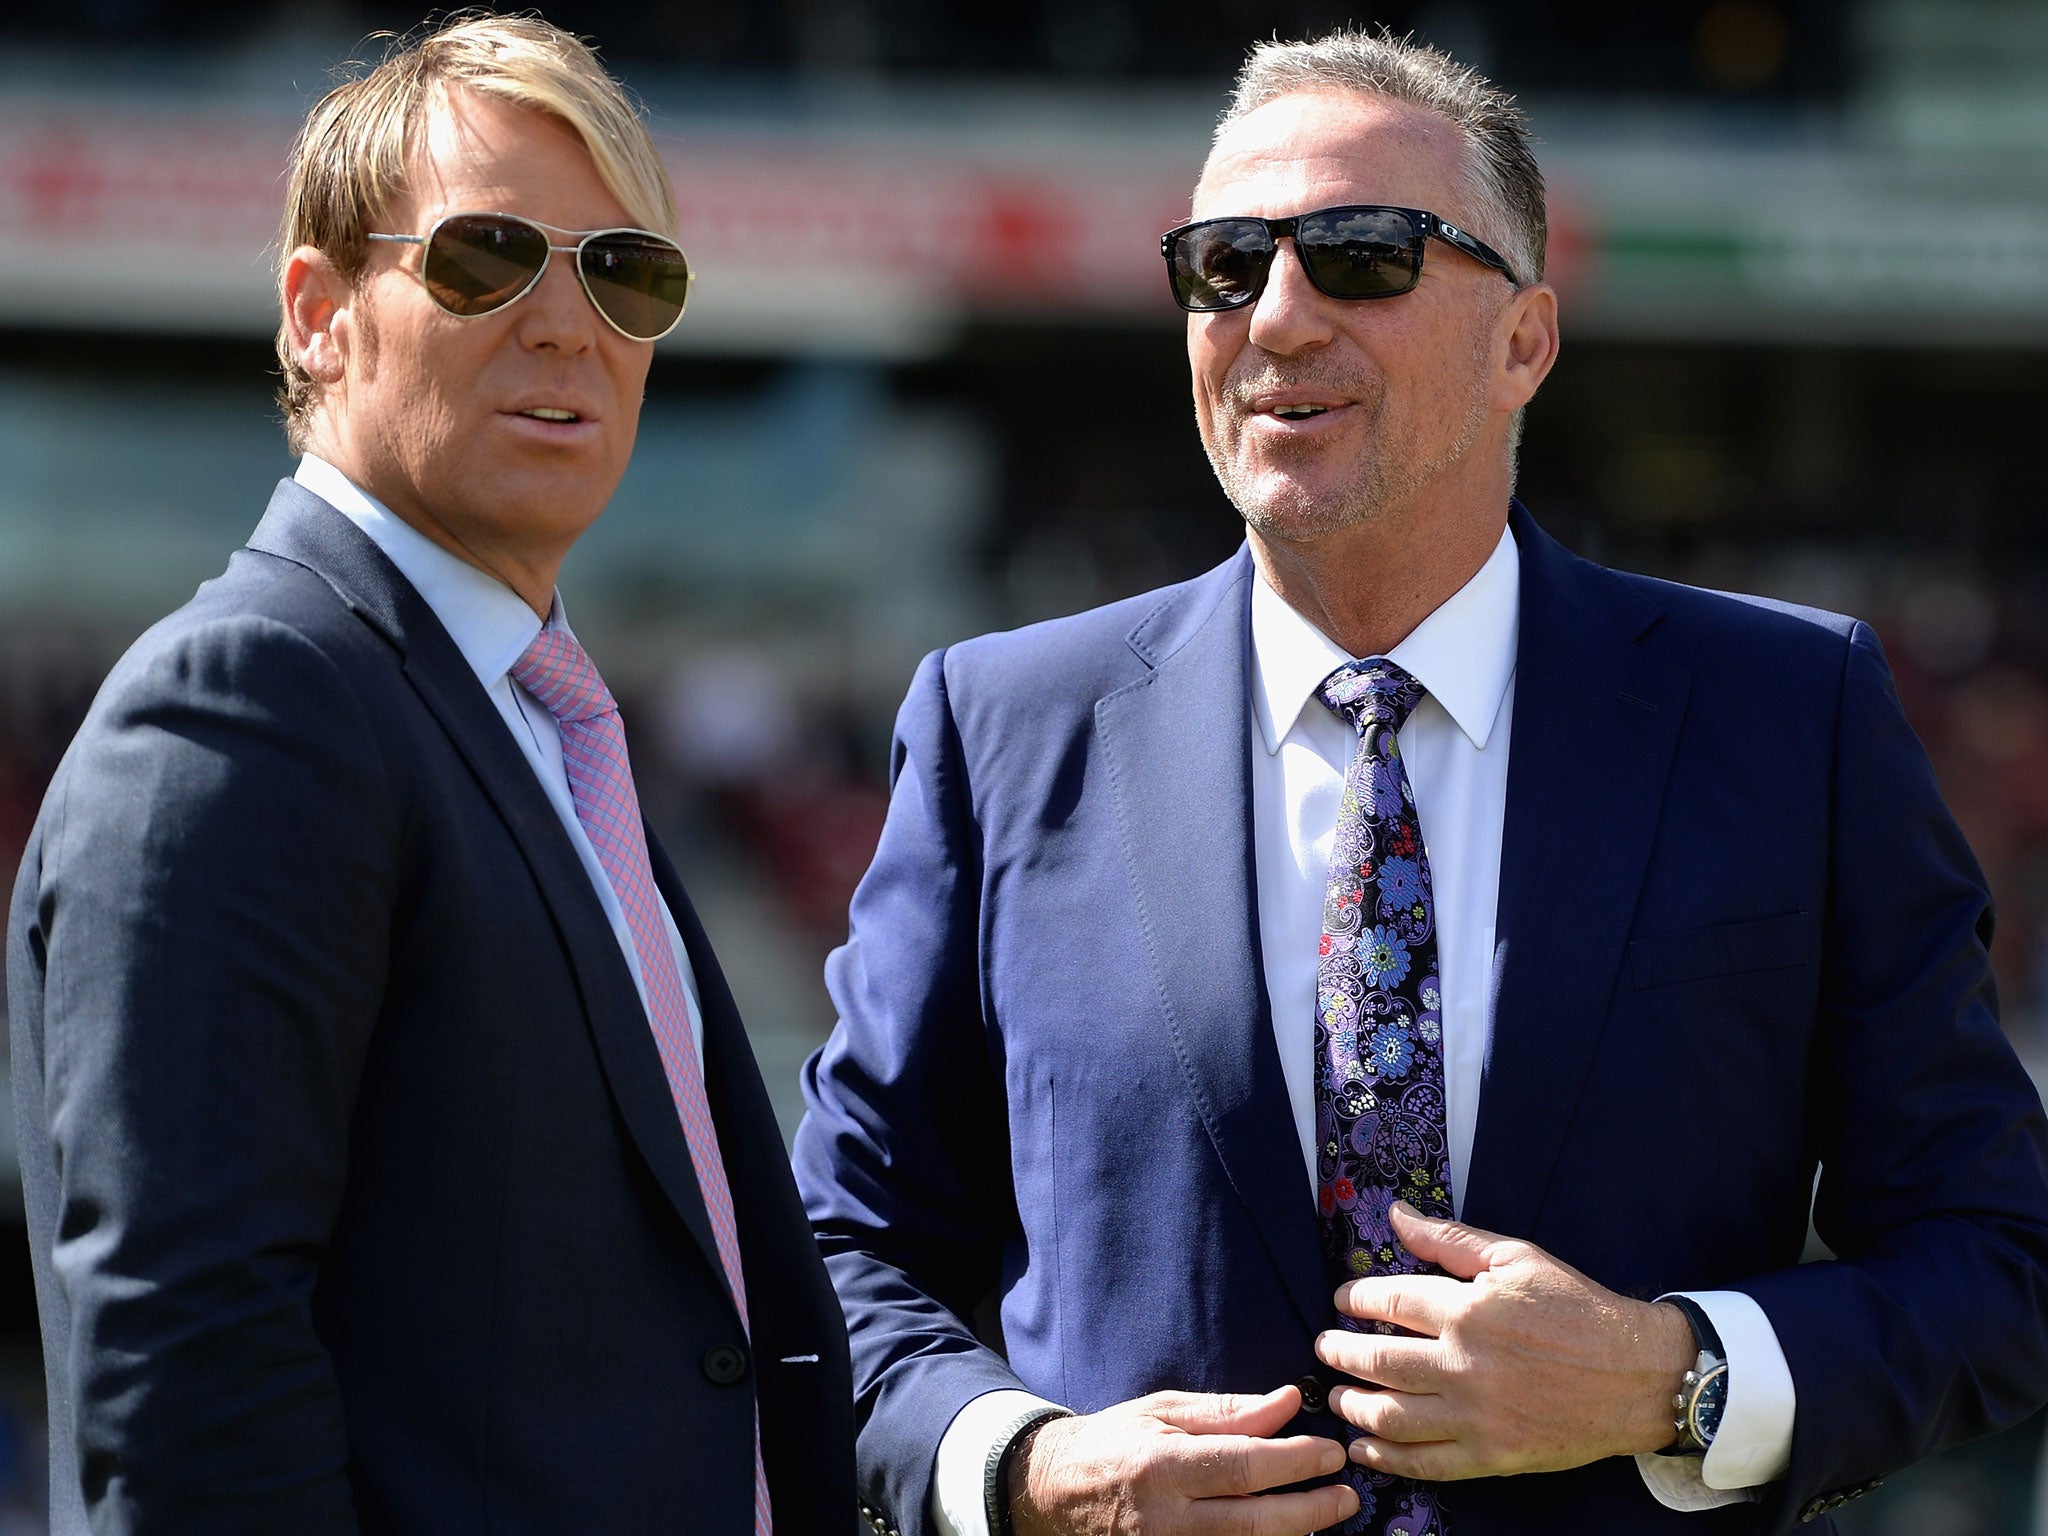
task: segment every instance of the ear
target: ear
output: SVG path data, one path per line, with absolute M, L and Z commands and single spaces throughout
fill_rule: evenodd
M 1518 410 L 1532 399 L 1556 360 L 1560 343 L 1555 292 L 1548 284 L 1537 283 L 1518 291 L 1501 314 L 1499 326 L 1505 342 L 1494 387 L 1493 405 L 1501 413 Z
M 311 246 L 300 246 L 291 253 L 284 266 L 282 299 L 285 328 L 293 354 L 311 377 L 324 386 L 336 385 L 343 377 L 352 337 L 353 289 L 327 254 Z

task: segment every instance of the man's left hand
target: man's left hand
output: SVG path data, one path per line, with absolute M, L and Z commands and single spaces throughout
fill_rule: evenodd
M 1408 1329 L 1407 1336 L 1329 1331 L 1317 1338 L 1317 1353 L 1325 1363 L 1371 1385 L 1335 1387 L 1328 1395 L 1331 1409 L 1367 1433 L 1351 1444 L 1352 1459 L 1374 1469 L 1412 1478 L 1441 1480 L 1565 1469 L 1608 1456 L 1656 1451 L 1674 1439 L 1670 1401 L 1696 1352 L 1690 1329 L 1677 1307 L 1629 1299 L 1607 1289 L 1532 1244 L 1419 1213 L 1400 1201 L 1391 1210 L 1395 1234 L 1409 1251 L 1445 1274 L 1372 1277 L 1347 1282 L 1335 1293 L 1341 1313 Z

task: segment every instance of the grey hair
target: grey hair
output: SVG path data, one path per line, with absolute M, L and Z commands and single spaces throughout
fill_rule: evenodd
M 1267 41 L 1254 46 L 1238 75 L 1211 148 L 1235 122 L 1264 104 L 1294 93 L 1324 91 L 1376 96 L 1429 110 L 1453 123 L 1464 141 L 1467 191 L 1473 202 L 1467 221 L 1508 261 L 1518 284 L 1541 282 L 1545 268 L 1547 221 L 1544 177 L 1534 155 L 1528 120 L 1511 95 L 1441 51 L 1382 29 L 1376 33 L 1346 28 L 1302 42 Z M 1511 478 L 1523 433 L 1526 406 L 1513 414 L 1508 439 Z
M 1334 91 L 1377 96 L 1431 110 L 1456 126 L 1467 147 L 1468 190 L 1474 201 L 1468 218 L 1510 264 L 1519 283 L 1534 283 L 1543 277 L 1547 228 L 1544 180 L 1532 149 L 1528 121 L 1513 99 L 1481 75 L 1432 47 L 1386 32 L 1341 29 L 1310 41 L 1258 43 L 1238 73 L 1229 103 L 1218 124 L 1217 137 L 1246 114 L 1280 97 L 1301 92 Z

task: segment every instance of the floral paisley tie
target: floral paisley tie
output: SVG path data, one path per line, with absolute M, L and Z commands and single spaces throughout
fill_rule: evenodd
M 1452 1215 L 1441 1032 L 1442 1002 L 1430 869 L 1396 735 L 1426 690 L 1390 660 L 1374 659 L 1342 666 L 1321 683 L 1317 697 L 1355 727 L 1361 741 L 1344 780 L 1326 893 L 1319 965 L 1315 1051 L 1316 1171 L 1319 1227 L 1332 1286 L 1355 1277 L 1431 1272 L 1395 1241 L 1388 1208 L 1399 1197 L 1432 1217 Z M 1350 1536 L 1445 1536 L 1436 1486 L 1348 1464 L 1345 1475 L 1360 1497 L 1360 1511 L 1338 1529 Z M 1359 1331 L 1389 1329 L 1346 1318 L 1341 1325 Z

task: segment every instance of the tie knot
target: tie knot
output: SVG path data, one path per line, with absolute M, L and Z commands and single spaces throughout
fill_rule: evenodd
M 541 703 L 560 725 L 578 723 L 616 710 L 617 704 L 585 651 L 572 635 L 562 630 L 543 628 L 510 669 L 512 677 Z
M 1400 666 L 1383 658 L 1373 658 L 1340 666 L 1320 684 L 1316 695 L 1332 710 L 1347 719 L 1361 735 L 1372 725 L 1397 734 L 1427 690 Z

